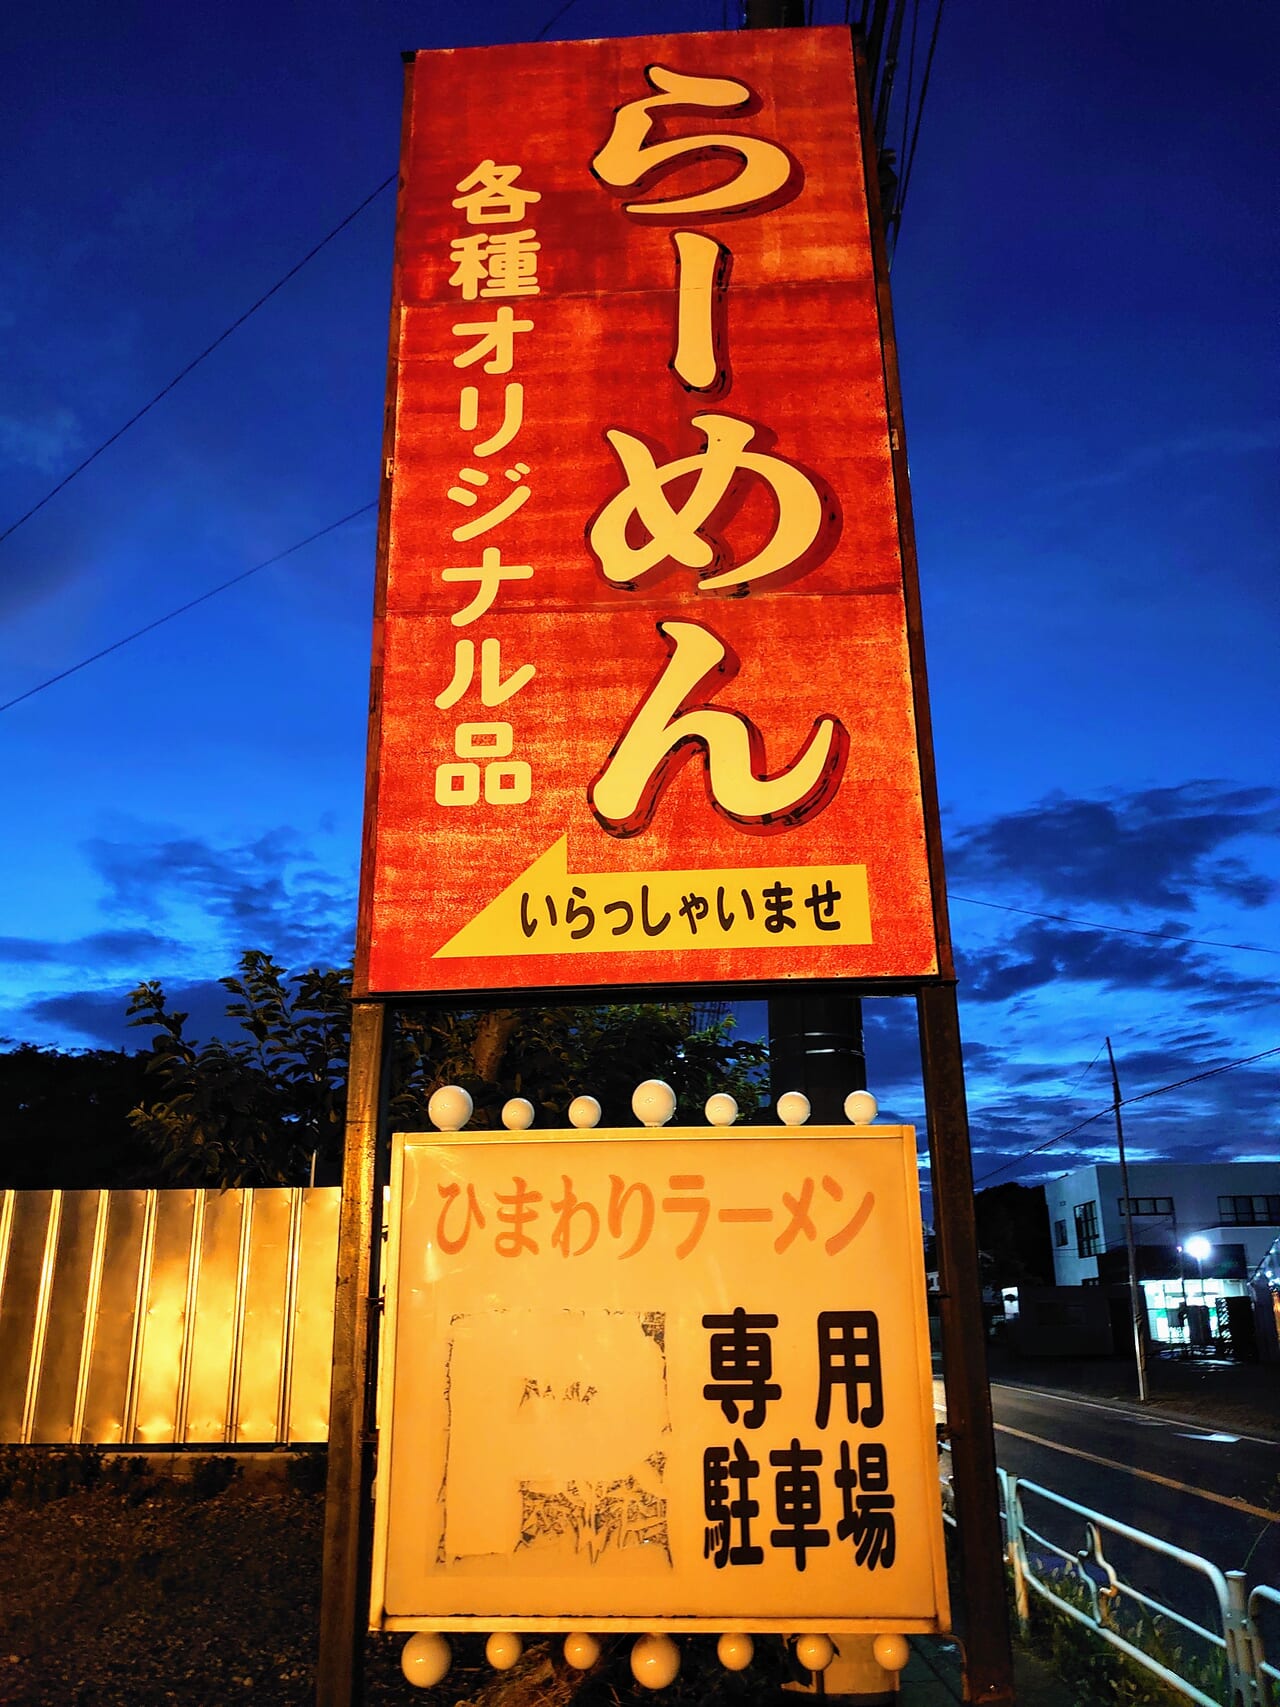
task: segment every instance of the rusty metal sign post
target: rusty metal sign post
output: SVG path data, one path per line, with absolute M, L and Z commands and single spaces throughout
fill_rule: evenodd
M 459 50 L 407 56 L 380 525 L 367 790 L 335 1336 L 318 1702 L 351 1707 L 365 1628 L 386 1129 L 379 1113 L 396 998 L 570 1000 L 639 990 L 914 995 L 918 1008 L 940 1254 L 944 1354 L 965 1606 L 965 1676 L 969 1699 L 1005 1704 L 1012 1690 L 954 973 L 949 939 L 905 447 L 869 104 L 845 30 L 788 29 Z

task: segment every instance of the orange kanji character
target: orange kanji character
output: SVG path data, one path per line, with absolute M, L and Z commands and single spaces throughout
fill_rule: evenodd
M 541 247 L 532 228 L 519 231 L 493 234 L 480 233 L 452 240 L 450 259 L 456 264 L 448 283 L 461 289 L 464 300 L 473 301 L 478 298 L 513 297 L 539 294 L 536 257 Z

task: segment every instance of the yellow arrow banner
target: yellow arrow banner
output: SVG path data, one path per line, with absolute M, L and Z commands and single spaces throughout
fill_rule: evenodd
M 810 947 L 872 941 L 865 865 L 768 866 L 734 869 L 569 874 L 566 837 L 561 838 L 434 954 L 433 958 L 449 958 L 733 948 Z

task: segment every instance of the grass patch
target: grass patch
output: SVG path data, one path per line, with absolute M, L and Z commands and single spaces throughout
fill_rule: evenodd
M 1075 1697 L 1079 1707 L 1185 1707 L 1187 1697 L 1169 1686 L 1135 1659 L 1031 1590 L 1029 1627 L 1021 1633 L 1028 1646 L 1050 1666 Z M 1120 1614 L 1107 1621 L 1114 1632 L 1204 1693 L 1232 1707 L 1224 1654 L 1201 1655 L 1180 1644 L 1178 1629 L 1160 1618 Z M 1087 1614 L 1091 1610 L 1087 1590 L 1071 1573 L 1055 1572 L 1046 1577 L 1055 1594 Z

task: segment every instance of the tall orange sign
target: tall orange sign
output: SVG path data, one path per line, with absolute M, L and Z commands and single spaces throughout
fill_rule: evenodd
M 915 593 L 904 565 L 880 307 L 848 32 L 822 28 L 527 45 L 418 54 L 409 73 L 391 348 L 392 387 L 374 671 L 374 717 L 357 972 L 357 994 L 823 978 L 918 979 L 940 970 L 921 777 L 923 689 L 908 628 Z

